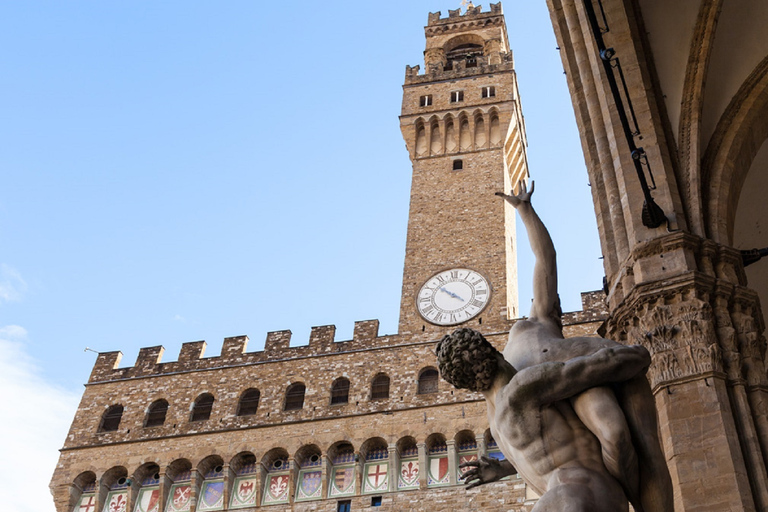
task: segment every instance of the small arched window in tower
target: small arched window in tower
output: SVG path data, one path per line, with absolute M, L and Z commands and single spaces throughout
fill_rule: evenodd
M 452 168 L 454 171 L 463 169 L 463 160 L 461 159 L 455 159 L 452 164 Z
M 299 410 L 303 408 L 305 392 L 305 385 L 302 383 L 296 383 L 288 387 L 286 394 L 286 399 L 284 409 L 286 411 L 295 410 Z
M 258 408 L 260 397 L 260 391 L 252 388 L 245 391 L 241 396 L 238 407 L 237 416 L 246 416 L 255 414 Z
M 420 97 L 420 107 L 432 106 L 432 95 L 424 95 Z
M 212 394 L 208 393 L 203 393 L 194 402 L 190 421 L 194 422 L 197 421 L 207 421 L 210 417 L 214 401 L 215 400 Z
M 460 102 L 464 100 L 464 91 L 460 90 L 458 91 L 452 91 L 450 94 L 450 101 L 451 103 Z
M 331 391 L 331 404 L 341 404 L 348 403 L 350 385 L 350 381 L 345 378 L 339 378 L 333 383 Z
M 438 381 L 439 375 L 437 370 L 433 368 L 428 368 L 423 370 L 419 376 L 418 385 L 418 394 L 425 394 L 436 393 L 438 390 Z
M 118 430 L 124 409 L 123 406 L 118 404 L 119 405 L 113 405 L 108 408 L 103 415 L 98 431 L 101 432 L 110 432 Z
M 169 405 L 167 401 L 163 399 L 160 399 L 153 402 L 148 408 L 146 417 L 144 427 L 149 427 L 160 426 L 164 424 L 166 417 Z
M 486 98 L 495 97 L 495 86 L 486 86 L 482 88 L 481 92 L 482 98 Z
M 371 389 L 371 400 L 385 399 L 389 398 L 390 378 L 385 374 L 379 374 L 373 379 Z

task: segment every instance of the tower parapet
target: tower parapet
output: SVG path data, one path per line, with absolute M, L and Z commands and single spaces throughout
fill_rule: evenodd
M 89 379 L 89 384 L 199 371 L 317 357 L 432 343 L 439 339 L 427 332 L 420 335 L 379 335 L 379 319 L 355 321 L 352 339 L 336 341 L 336 325 L 315 326 L 311 328 L 308 345 L 290 346 L 292 339 L 291 329 L 267 332 L 263 351 L 246 352 L 249 338 L 243 335 L 224 338 L 220 355 L 205 357 L 206 341 L 183 342 L 177 361 L 163 362 L 164 346 L 141 347 L 134 366 L 119 368 L 123 354 L 119 351 L 99 353 Z M 562 319 L 566 328 L 577 329 L 580 324 L 590 325 L 605 319 L 606 313 L 603 291 L 582 293 L 583 311 L 565 313 Z M 485 333 L 491 335 L 504 334 L 505 331 Z
M 88 382 L 93 383 L 136 378 L 183 372 L 262 363 L 290 359 L 296 359 L 382 348 L 421 341 L 431 341 L 427 338 L 416 340 L 412 337 L 406 340 L 396 335 L 379 336 L 379 319 L 355 321 L 352 340 L 336 341 L 336 325 L 312 326 L 307 345 L 290 347 L 293 333 L 289 330 L 274 331 L 267 333 L 263 351 L 246 352 L 249 338 L 244 335 L 224 338 L 220 356 L 204 357 L 205 350 L 207 345 L 205 341 L 188 342 L 182 345 L 177 361 L 161 362 L 165 349 L 161 346 L 144 347 L 140 349 L 135 365 L 131 367 L 119 368 L 123 353 L 118 351 L 99 353 Z

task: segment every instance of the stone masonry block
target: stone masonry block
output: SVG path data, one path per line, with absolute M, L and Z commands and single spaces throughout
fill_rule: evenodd
M 363 341 L 371 345 L 377 336 L 378 338 L 379 324 L 379 320 L 375 319 L 373 320 L 367 320 L 355 322 L 353 334 L 353 340 L 358 341 Z
M 135 370 L 137 374 L 144 374 L 151 373 L 155 366 L 161 361 L 164 351 L 164 347 L 160 346 L 154 346 L 152 347 L 146 347 L 140 349 L 135 366 Z
M 205 341 L 198 341 L 192 342 L 183 343 L 178 359 L 179 363 L 193 361 L 202 358 L 204 354 L 207 345 Z
M 101 380 L 108 374 L 117 368 L 122 358 L 122 352 L 118 351 L 99 353 L 90 377 L 89 382 Z
M 288 356 L 287 351 L 289 347 L 292 331 L 288 330 L 284 330 L 280 331 L 274 331 L 267 334 L 264 351 L 267 359 L 276 359 L 283 358 Z
M 336 328 L 335 325 L 327 325 L 325 326 L 316 326 L 311 328 L 309 343 L 310 350 L 316 354 L 331 352 L 334 341 Z
M 247 336 L 243 335 L 242 336 L 228 337 L 224 339 L 221 353 L 221 357 L 228 360 L 236 358 L 245 352 L 249 339 Z

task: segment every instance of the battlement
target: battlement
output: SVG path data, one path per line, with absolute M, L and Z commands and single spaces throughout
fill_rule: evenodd
M 186 342 L 182 345 L 177 361 L 163 362 L 164 348 L 160 346 L 145 347 L 140 349 L 134 367 L 118 368 L 123 354 L 119 351 L 99 353 L 89 379 L 89 383 L 103 382 L 229 367 L 352 352 L 363 350 L 381 349 L 416 343 L 434 341 L 432 334 L 398 334 L 379 336 L 379 320 L 355 321 L 352 340 L 335 341 L 336 325 L 312 326 L 308 345 L 290 346 L 293 333 L 289 330 L 267 332 L 264 349 L 260 351 L 246 352 L 249 338 L 244 335 L 224 338 L 220 356 L 204 357 L 207 344 L 203 341 Z M 565 326 L 603 321 L 607 317 L 607 309 L 604 301 L 605 295 L 602 291 L 582 292 L 582 311 L 565 313 L 562 320 Z
M 268 332 L 263 351 L 246 352 L 249 339 L 246 335 L 225 338 L 220 356 L 203 358 L 207 345 L 205 341 L 186 342 L 182 346 L 177 361 L 164 363 L 162 359 L 165 349 L 161 346 L 145 347 L 140 350 L 134 367 L 118 368 L 122 358 L 122 353 L 118 351 L 99 353 L 88 382 L 100 382 L 222 367 L 297 358 L 311 357 L 325 354 L 349 352 L 368 349 L 381 348 L 403 343 L 402 338 L 396 335 L 379 336 L 379 321 L 375 319 L 355 322 L 352 340 L 335 341 L 336 325 L 315 326 L 311 328 L 308 345 L 291 347 L 292 332 L 288 330 Z
M 433 13 L 429 13 L 428 18 L 428 26 L 443 24 L 454 22 L 459 20 L 485 18 L 503 15 L 501 2 L 493 3 L 490 4 L 490 11 L 483 13 L 481 5 L 474 6 L 470 1 L 464 14 L 461 13 L 461 9 L 449 10 L 446 18 L 441 18 L 441 11 Z
M 430 65 L 423 73 L 420 65 L 411 66 L 406 64 L 404 85 L 406 86 L 430 82 L 438 80 L 452 80 L 508 71 L 514 71 L 514 65 L 513 54 L 510 50 L 510 52 L 499 54 L 501 61 L 496 63 L 490 63 L 488 57 L 478 55 L 475 59 L 477 64 L 471 67 L 467 67 L 466 63 L 459 61 L 452 63 L 451 67 Z

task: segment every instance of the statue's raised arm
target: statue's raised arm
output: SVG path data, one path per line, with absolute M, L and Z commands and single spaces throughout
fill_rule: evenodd
M 553 242 L 546 228 L 531 204 L 531 197 L 534 191 L 534 184 L 532 180 L 529 191 L 526 184 L 523 180 L 520 184 L 518 194 L 514 194 L 512 190 L 510 195 L 499 192 L 495 195 L 502 197 L 517 210 L 527 230 L 529 241 L 535 257 L 535 262 L 533 274 L 533 302 L 529 318 L 542 321 L 553 320 L 559 328 L 561 312 L 557 290 L 557 279 L 556 254 Z

